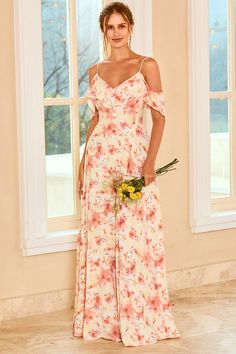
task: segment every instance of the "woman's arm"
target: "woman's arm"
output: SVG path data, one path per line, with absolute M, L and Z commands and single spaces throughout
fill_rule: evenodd
M 88 128 L 86 137 L 86 141 L 83 155 L 81 161 L 81 162 L 84 166 L 85 154 L 85 153 L 88 141 L 93 131 L 99 120 L 99 115 L 97 110 L 95 107 L 95 112 L 91 118 L 90 121 Z M 96 72 L 96 64 L 90 68 L 88 72 L 89 74 L 89 83 L 91 83 L 92 79 Z
M 95 115 L 93 115 L 93 116 L 90 120 L 90 122 L 88 128 L 86 137 L 86 141 L 84 150 L 83 155 L 81 161 L 81 163 L 85 164 L 84 163 L 85 157 L 85 153 L 87 145 L 87 143 L 93 131 L 99 120 L 98 113 L 96 109 L 95 111 Z
M 146 159 L 143 168 L 142 174 L 145 180 L 145 185 L 147 185 L 153 181 L 156 177 L 155 166 L 155 162 L 156 158 L 161 142 L 165 124 L 165 117 L 158 111 L 152 108 L 151 107 L 151 112 L 153 124 L 151 133 L 150 142 Z M 161 92 L 162 90 L 161 80 L 159 68 L 157 63 L 154 58 L 149 58 L 144 61 L 143 70 L 143 74 L 147 83 L 151 91 Z
M 84 170 L 85 154 L 87 146 L 88 141 L 93 131 L 99 120 L 99 117 L 97 109 L 95 107 L 95 112 L 91 118 L 90 121 L 86 136 L 86 140 L 84 152 L 82 158 L 80 162 L 78 174 L 77 185 L 77 191 L 79 198 L 82 196 L 84 180 Z M 92 78 L 94 75 L 96 71 L 96 65 L 89 69 L 89 83 L 91 83 Z

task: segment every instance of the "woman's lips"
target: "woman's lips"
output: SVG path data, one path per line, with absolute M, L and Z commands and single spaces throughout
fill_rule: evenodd
M 113 41 L 118 42 L 122 40 L 122 38 L 119 38 L 115 39 L 114 37 Z

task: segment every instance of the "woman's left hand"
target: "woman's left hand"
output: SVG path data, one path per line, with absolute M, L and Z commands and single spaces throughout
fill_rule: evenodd
M 150 183 L 155 179 L 157 175 L 156 174 L 154 163 L 150 162 L 146 160 L 142 168 L 142 176 L 144 176 L 144 178 L 145 186 L 146 186 Z

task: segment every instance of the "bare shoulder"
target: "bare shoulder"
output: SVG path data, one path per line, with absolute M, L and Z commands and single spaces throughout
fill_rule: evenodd
M 146 57 L 145 61 L 144 59 L 143 68 L 143 73 L 146 74 L 146 73 L 148 74 L 149 72 L 153 73 L 155 71 L 159 71 L 159 67 L 158 63 L 156 59 L 152 57 Z
M 89 80 L 90 83 L 91 81 L 97 72 L 97 64 L 94 64 L 90 66 L 88 70 Z
M 158 92 L 162 91 L 162 87 L 161 80 L 160 71 L 158 63 L 156 59 L 152 57 L 147 57 L 144 61 L 143 63 L 142 72 L 146 81 L 148 84 L 151 90 L 157 91 Z

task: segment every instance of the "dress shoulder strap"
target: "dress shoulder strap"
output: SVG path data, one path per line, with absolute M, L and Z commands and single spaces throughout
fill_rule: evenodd
M 148 58 L 149 57 L 144 57 L 141 62 L 140 68 L 139 69 L 139 73 L 141 71 L 143 64 L 144 60 Z

